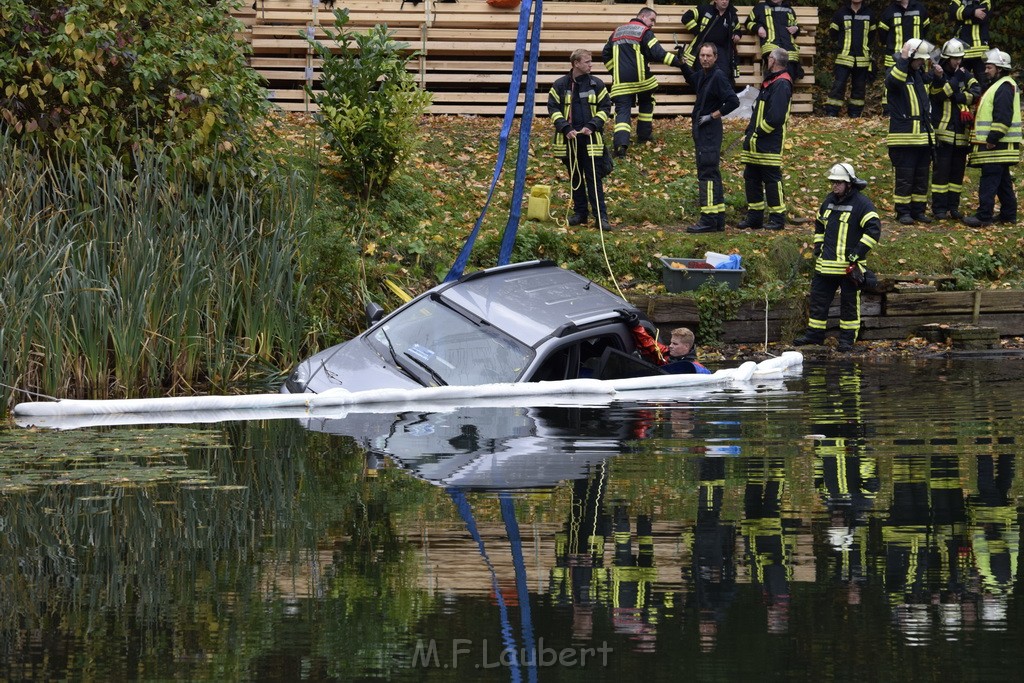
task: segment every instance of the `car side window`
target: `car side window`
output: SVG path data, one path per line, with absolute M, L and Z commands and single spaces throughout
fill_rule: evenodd
M 609 347 L 622 350 L 622 345 L 618 335 L 600 335 L 594 337 L 570 342 L 551 352 L 547 358 L 529 380 L 534 382 L 545 381 L 554 381 L 587 377 L 592 377 L 605 349 Z

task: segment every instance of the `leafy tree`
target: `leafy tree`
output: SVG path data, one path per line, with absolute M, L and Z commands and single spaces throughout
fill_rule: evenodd
M 349 189 L 364 199 L 368 199 L 388 186 L 394 173 L 419 145 L 418 120 L 428 111 L 431 95 L 418 87 L 406 66 L 416 53 L 408 52 L 409 44 L 391 40 L 391 34 L 384 25 L 378 25 L 363 34 L 346 28 L 349 19 L 347 9 L 335 10 L 335 32 L 327 30 L 327 36 L 334 45 L 333 49 L 314 39 L 309 39 L 322 61 L 322 90 L 306 89 L 319 107 L 318 120 L 330 146 L 340 157 L 339 166 Z
M 246 65 L 247 45 L 237 37 L 243 26 L 229 15 L 233 4 L 227 0 L 5 0 L 0 6 L 0 131 L 44 149 L 103 151 L 117 160 L 150 148 L 166 149 L 175 162 L 201 174 L 210 174 L 216 154 L 240 164 L 253 147 L 249 126 L 265 112 L 266 96 L 258 74 Z

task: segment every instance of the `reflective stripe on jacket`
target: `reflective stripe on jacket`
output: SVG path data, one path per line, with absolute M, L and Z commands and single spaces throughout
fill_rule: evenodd
M 574 81 L 571 73 L 557 79 L 549 91 L 547 107 L 549 115 L 555 128 L 553 150 L 556 156 L 565 157 L 568 152 L 566 134 L 571 130 L 579 130 L 585 126 L 594 132 L 589 138 L 577 136 L 577 141 L 587 140 L 587 153 L 593 157 L 601 157 L 604 152 L 604 144 L 602 132 L 604 124 L 610 119 L 612 106 L 609 93 L 602 80 L 592 75 L 586 75 Z M 582 109 L 577 105 L 576 111 L 585 113 L 586 119 L 580 122 L 579 115 L 573 120 L 573 97 L 586 98 L 587 106 Z
M 746 130 L 740 162 L 770 166 L 781 166 L 783 148 L 789 119 L 792 96 L 792 79 L 786 71 L 780 71 L 768 76 L 755 101 L 753 111 Z
M 628 23 L 618 27 L 611 35 L 602 52 L 602 58 L 608 71 L 612 74 L 613 80 L 611 92 L 612 97 L 643 92 L 656 88 L 658 83 L 656 78 L 650 71 L 649 65 L 653 63 L 661 63 L 678 68 L 679 60 L 673 53 L 666 52 L 651 29 L 638 19 L 633 19 Z
M 814 243 L 816 256 L 815 271 L 825 275 L 844 275 L 850 262 L 864 263 L 864 259 L 870 250 L 876 246 L 881 234 L 881 222 L 872 202 L 859 191 L 853 188 L 848 196 L 839 199 L 832 192 L 827 196 L 816 217 Z
M 909 65 L 912 60 L 896 55 L 895 64 L 886 77 L 885 81 L 890 117 L 887 145 L 891 147 L 898 146 L 927 146 L 931 144 L 930 104 L 927 95 L 922 69 L 911 70 Z
M 976 119 L 973 140 L 975 147 L 971 155 L 971 165 L 979 165 L 992 163 L 1013 164 L 1019 163 L 1022 135 L 1020 89 L 1010 76 L 1005 75 L 994 83 L 982 94 Z M 995 144 L 995 149 L 985 149 L 988 143 Z

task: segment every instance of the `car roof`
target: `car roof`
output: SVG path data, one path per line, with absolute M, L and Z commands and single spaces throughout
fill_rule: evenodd
M 574 326 L 602 320 L 616 320 L 616 309 L 635 308 L 591 280 L 548 261 L 534 261 L 489 269 L 468 275 L 455 282 L 440 286 L 435 291 L 443 300 L 491 324 L 531 347 L 550 336 L 560 336 L 561 332 Z

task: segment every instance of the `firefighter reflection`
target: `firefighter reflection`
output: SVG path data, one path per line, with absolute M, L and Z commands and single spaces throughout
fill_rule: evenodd
M 885 547 L 885 585 L 897 624 L 910 643 L 926 640 L 932 627 L 929 605 L 937 605 L 946 622 L 959 611 L 954 607 L 962 599 L 966 588 L 960 549 L 967 546 L 966 517 L 958 456 L 936 453 L 930 456 L 911 456 L 894 459 L 891 476 L 893 484 L 891 511 L 881 533 Z
M 699 618 L 699 637 L 702 651 L 709 652 L 716 647 L 719 625 L 723 622 L 736 594 L 736 575 L 735 552 L 737 533 L 735 525 L 722 518 L 725 484 L 725 459 L 721 457 L 702 457 L 699 462 L 700 472 L 699 498 L 694 535 L 690 583 L 693 587 Z
M 1016 576 L 1020 533 L 1016 509 L 1010 491 L 1015 473 L 1015 455 L 1001 454 L 997 456 L 983 455 L 977 456 L 977 494 L 971 497 L 970 518 L 974 558 L 980 583 L 980 619 L 990 626 L 1005 626 L 1009 599 Z
M 659 610 L 670 605 L 671 596 L 654 595 L 656 575 L 651 516 L 642 514 L 636 516 L 636 554 L 633 550 L 633 532 L 628 505 L 615 503 L 611 517 L 603 511 L 607 476 L 606 465 L 601 464 L 589 478 L 574 480 L 570 518 L 555 538 L 555 564 L 550 575 L 550 593 L 554 603 L 573 607 L 573 636 L 585 640 L 592 636 L 594 607 L 599 605 L 610 607 L 615 631 L 632 636 L 638 652 L 654 649 Z M 605 564 L 606 539 L 610 536 L 614 543 L 611 566 Z
M 744 519 L 742 523 L 743 534 L 746 540 L 747 561 L 754 581 L 760 585 L 767 610 L 767 628 L 770 634 L 788 632 L 791 570 L 795 536 L 784 522 L 782 512 L 785 478 L 784 459 L 765 455 L 765 459 L 745 458 L 741 461 L 746 469 L 747 481 L 744 494 Z
M 827 532 L 831 573 L 836 581 L 847 585 L 847 604 L 859 604 L 861 589 L 867 582 L 868 522 L 879 488 L 876 459 L 865 454 L 865 431 L 862 415 L 861 389 L 862 379 L 859 366 L 829 366 L 814 368 L 808 375 L 808 395 L 811 402 L 814 428 L 817 433 L 814 443 L 815 463 L 815 483 L 830 514 L 830 526 Z

